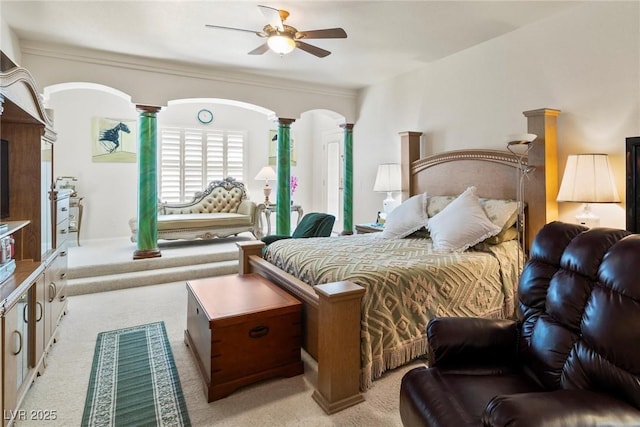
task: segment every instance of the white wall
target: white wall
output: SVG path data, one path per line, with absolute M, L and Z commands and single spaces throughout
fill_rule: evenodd
M 16 64 L 20 64 L 22 59 L 21 54 L 19 43 L 17 37 L 13 31 L 11 30 L 2 17 L 0 17 L 0 50 Z
M 420 69 L 366 89 L 361 93 L 359 118 L 354 127 L 355 149 L 355 222 L 367 222 L 380 207 L 384 195 L 371 192 L 378 162 L 400 160 L 399 131 L 413 130 L 424 132 L 423 150 L 428 154 L 459 148 L 482 148 L 505 149 L 505 135 L 527 131 L 523 111 L 545 107 L 563 110 L 558 120 L 560 177 L 568 154 L 590 152 L 608 152 L 614 168 L 619 192 L 624 200 L 625 184 L 625 137 L 640 135 L 640 2 L 590 2 L 428 65 Z M 624 204 L 593 206 L 604 226 L 625 227 Z M 560 219 L 573 222 L 579 204 L 561 203 Z
M 79 89 L 59 92 L 52 95 L 46 106 L 54 111 L 54 127 L 58 135 L 54 148 L 54 176 L 74 176 L 78 178 L 76 189 L 80 196 L 84 197 L 83 203 L 85 207 L 81 231 L 81 240 L 92 238 L 108 238 L 128 235 L 128 220 L 135 216 L 137 203 L 137 165 L 133 163 L 92 163 L 92 117 L 99 117 L 119 119 L 136 120 L 138 116 L 133 105 L 126 99 L 101 91 Z

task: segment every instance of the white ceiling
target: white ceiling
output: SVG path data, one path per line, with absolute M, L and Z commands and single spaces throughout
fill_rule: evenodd
M 227 72 L 252 73 L 354 89 L 381 81 L 496 37 L 579 4 L 573 1 L 271 1 L 101 1 L 20 1 L 0 0 L 0 15 L 22 42 L 45 42 L 214 68 Z M 286 23 L 302 31 L 338 27 L 344 28 L 348 35 L 348 39 L 307 40 L 311 43 L 332 52 L 327 58 L 318 58 L 298 49 L 282 58 L 270 51 L 259 56 L 246 54 L 264 41 L 252 33 L 206 28 L 205 23 L 261 31 L 266 22 L 259 8 L 259 4 L 287 10 L 291 13 Z

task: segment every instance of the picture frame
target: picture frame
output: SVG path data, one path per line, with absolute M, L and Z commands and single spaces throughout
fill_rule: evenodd
M 136 163 L 137 159 L 137 121 L 129 119 L 121 119 L 94 117 L 92 125 L 93 129 L 92 136 L 92 162 L 100 162 Z
M 640 136 L 636 137 L 630 137 L 626 138 L 626 229 L 633 233 L 640 233 Z

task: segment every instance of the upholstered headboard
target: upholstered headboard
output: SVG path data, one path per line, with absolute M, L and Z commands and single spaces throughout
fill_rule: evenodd
M 481 150 L 475 149 L 450 151 L 421 158 L 420 153 L 422 132 L 407 131 L 400 133 L 401 143 L 402 183 L 404 198 L 425 192 L 431 195 L 454 195 L 462 193 L 470 185 L 476 186 L 478 197 L 501 199 L 516 199 L 519 185 L 519 158 L 507 150 Z M 552 109 L 539 109 L 522 113 L 528 118 L 528 132 L 537 135 L 527 156 L 522 157 L 523 165 L 535 167 L 534 171 L 528 174 L 524 181 L 524 200 L 527 206 L 526 243 L 528 248 L 538 230 L 546 223 L 557 219 L 557 206 L 556 197 L 558 188 L 557 177 L 556 119 L 560 112 Z

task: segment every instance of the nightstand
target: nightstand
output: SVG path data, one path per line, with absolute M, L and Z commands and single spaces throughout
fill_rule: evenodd
M 367 223 L 365 224 L 356 224 L 355 227 L 357 234 L 362 234 L 379 232 L 383 231 L 383 225 L 376 223 Z

